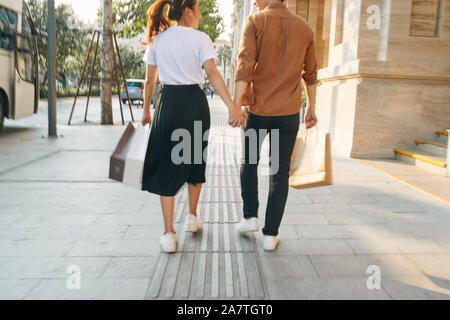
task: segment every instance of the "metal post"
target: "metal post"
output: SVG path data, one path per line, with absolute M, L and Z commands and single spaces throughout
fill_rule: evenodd
M 48 0 L 48 8 L 47 31 L 48 36 L 47 43 L 48 84 L 48 131 L 49 137 L 57 137 L 57 131 L 56 122 L 57 118 L 56 109 L 56 75 L 57 71 L 56 66 L 56 24 L 55 9 L 54 0 Z

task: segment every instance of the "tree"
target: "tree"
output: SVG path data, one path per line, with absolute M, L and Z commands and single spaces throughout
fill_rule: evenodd
M 104 13 L 103 17 L 102 44 L 102 66 L 101 89 L 101 124 L 113 124 L 112 103 L 112 71 L 113 57 L 112 52 L 113 48 L 112 37 L 113 13 L 112 0 L 103 0 L 103 5 Z
M 62 4 L 55 9 L 57 31 L 56 48 L 57 52 L 56 59 L 58 75 L 58 79 L 65 87 L 67 82 L 67 78 L 72 74 L 72 70 L 81 70 L 89 42 L 89 31 L 79 27 L 77 28 L 73 26 L 81 26 L 81 22 L 77 18 L 72 16 L 67 10 L 66 5 Z M 42 0 L 27 0 L 34 23 L 38 31 L 44 32 L 46 30 L 47 18 L 47 12 L 46 1 Z M 47 45 L 45 37 L 38 40 L 39 65 L 45 81 L 47 77 Z
M 114 28 L 117 32 L 119 37 L 124 38 L 133 38 L 141 34 L 146 31 L 147 20 L 146 13 L 151 4 L 155 3 L 155 0 L 126 0 L 122 2 L 115 1 L 113 6 L 114 6 L 115 19 Z M 202 14 L 202 18 L 199 25 L 199 30 L 208 34 L 211 38 L 213 42 L 217 39 L 220 34 L 224 31 L 223 20 L 219 14 L 217 0 L 199 0 L 200 4 L 200 9 Z
M 223 62 L 224 70 L 223 74 L 225 78 L 226 73 L 226 69 L 227 63 L 231 61 L 232 50 L 230 46 L 229 45 L 225 45 L 221 47 L 220 47 L 218 51 L 218 58 Z

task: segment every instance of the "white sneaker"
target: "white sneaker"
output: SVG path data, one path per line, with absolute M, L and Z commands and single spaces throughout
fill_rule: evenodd
M 259 230 L 258 221 L 258 219 L 254 217 L 254 218 L 247 219 L 243 219 L 239 224 L 238 227 L 238 231 L 241 233 L 251 232 L 255 232 Z
M 274 251 L 277 247 L 279 243 L 279 239 L 278 236 L 274 236 L 264 235 L 263 242 L 263 246 L 264 250 L 269 251 Z
M 176 243 L 175 234 L 171 232 L 169 232 L 161 237 L 160 242 L 162 249 L 164 252 L 171 253 L 176 252 L 177 248 L 176 247 Z
M 186 217 L 184 225 L 184 230 L 187 232 L 197 232 L 197 231 L 202 229 L 202 220 L 199 218 L 191 214 L 188 214 Z

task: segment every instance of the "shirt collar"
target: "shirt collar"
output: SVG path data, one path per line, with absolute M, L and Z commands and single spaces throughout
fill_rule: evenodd
M 282 3 L 272 3 L 274 4 L 270 4 L 265 8 L 268 9 L 287 9 L 287 7 Z

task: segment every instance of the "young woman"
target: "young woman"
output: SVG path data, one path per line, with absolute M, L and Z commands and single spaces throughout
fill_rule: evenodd
M 143 59 L 147 65 L 144 92 L 144 111 L 141 123 L 145 125 L 150 122 L 152 125 L 144 167 L 142 190 L 160 195 L 165 227 L 165 231 L 160 241 L 163 252 L 176 252 L 175 230 L 173 226 L 174 196 L 184 184 L 188 182 L 189 208 L 190 212 L 185 219 L 184 231 L 195 232 L 202 228 L 202 222 L 197 216 L 197 206 L 202 185 L 205 181 L 206 162 L 203 155 L 208 143 L 208 131 L 210 127 L 210 116 L 208 102 L 199 85 L 203 83 L 202 64 L 205 69 L 209 80 L 229 109 L 229 125 L 236 127 L 246 123 L 247 115 L 234 103 L 216 66 L 217 59 L 212 42 L 208 35 L 197 30 L 201 16 L 198 0 L 158 0 L 148 9 L 147 42 L 148 46 Z M 151 100 L 158 73 L 160 81 L 163 85 L 160 101 L 155 111 L 153 124 L 150 113 Z M 188 150 L 178 150 L 181 141 L 179 132 L 188 132 L 190 137 Z M 182 164 L 178 161 L 179 157 L 183 158 Z M 165 14 L 168 5 L 168 16 Z

